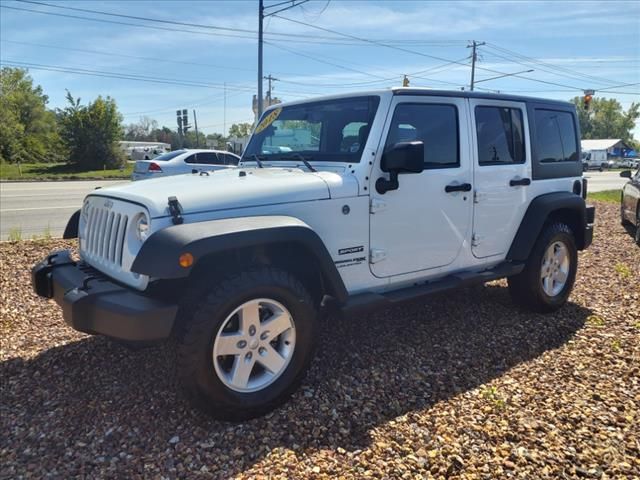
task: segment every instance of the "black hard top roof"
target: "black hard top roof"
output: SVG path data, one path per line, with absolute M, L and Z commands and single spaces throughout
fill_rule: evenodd
M 494 93 L 470 91 L 444 90 L 435 90 L 419 88 L 403 87 L 393 89 L 394 95 L 430 96 L 452 97 L 461 98 L 473 98 L 524 102 L 533 103 L 544 103 L 555 104 L 565 106 L 574 106 L 571 102 L 566 101 L 546 99 L 533 97 Z

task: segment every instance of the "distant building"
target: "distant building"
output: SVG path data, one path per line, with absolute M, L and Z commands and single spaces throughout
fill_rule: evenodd
M 167 143 L 159 142 L 129 141 L 119 141 L 118 143 L 120 148 L 127 156 L 130 160 L 146 160 L 154 158 L 161 154 L 171 150 L 171 145 Z
M 632 147 L 629 146 L 620 139 L 590 139 L 581 141 L 581 148 L 583 153 L 589 152 L 596 156 L 602 155 L 603 157 L 606 153 L 606 158 L 622 158 L 630 156 L 635 156 L 635 152 Z

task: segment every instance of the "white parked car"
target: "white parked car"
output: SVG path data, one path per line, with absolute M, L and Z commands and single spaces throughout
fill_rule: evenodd
M 150 160 L 142 160 L 136 161 L 132 178 L 133 181 L 172 175 L 191 173 L 196 173 L 202 171 L 213 171 L 237 166 L 240 157 L 232 153 L 218 150 L 190 149 L 183 149 L 165 153 Z
M 586 181 L 582 175 L 577 115 L 573 103 L 486 93 L 399 88 L 280 104 L 267 109 L 253 133 L 238 167 L 206 175 L 190 175 L 99 189 L 88 195 L 69 223 L 65 237 L 78 237 L 80 258 L 77 262 L 68 251 L 55 251 L 31 270 L 35 292 L 62 305 L 64 321 L 79 331 L 135 342 L 176 338 L 178 377 L 187 396 L 197 405 L 220 419 L 237 420 L 264 414 L 287 399 L 309 367 L 321 330 L 320 313 L 382 307 L 409 299 L 507 277 L 513 302 L 536 312 L 551 312 L 565 305 L 576 280 L 579 252 L 592 242 L 595 209 L 586 205 Z

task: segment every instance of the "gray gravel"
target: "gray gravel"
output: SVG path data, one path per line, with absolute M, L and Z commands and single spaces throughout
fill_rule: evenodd
M 545 316 L 518 311 L 511 303 L 503 281 L 349 319 L 330 319 L 318 356 L 301 390 L 282 408 L 268 416 L 238 425 L 216 422 L 190 408 L 175 389 L 171 347 L 164 345 L 134 352 L 108 340 L 76 333 L 63 324 L 58 306 L 30 293 L 27 268 L 55 247 L 74 244 L 60 241 L 1 244 L 1 327 L 0 478 L 444 478 L 640 478 L 640 251 L 618 223 L 616 206 L 599 204 L 597 233 L 593 247 L 580 255 L 581 267 L 571 303 L 555 314 Z

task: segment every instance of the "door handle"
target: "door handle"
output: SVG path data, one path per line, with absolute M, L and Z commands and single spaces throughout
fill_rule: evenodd
M 514 186 L 527 186 L 531 184 L 531 179 L 527 178 L 524 178 L 520 179 L 514 179 L 510 180 L 509 185 L 513 187 Z
M 464 183 L 460 184 L 452 184 L 445 186 L 445 193 L 460 192 L 467 192 L 471 191 L 472 187 L 472 185 L 468 183 Z

